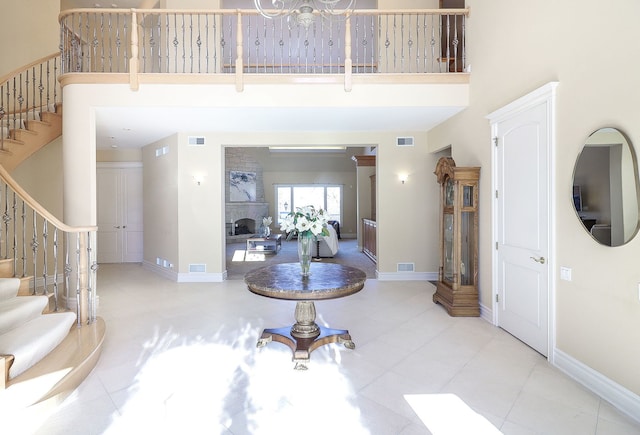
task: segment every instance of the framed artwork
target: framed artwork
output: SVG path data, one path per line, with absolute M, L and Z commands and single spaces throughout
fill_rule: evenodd
M 256 202 L 256 172 L 234 171 L 230 171 L 230 202 Z

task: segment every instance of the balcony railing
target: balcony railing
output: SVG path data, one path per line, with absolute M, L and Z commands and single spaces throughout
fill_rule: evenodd
M 326 20 L 318 17 L 308 30 L 291 24 L 286 20 L 265 18 L 253 10 L 220 10 L 214 11 L 150 9 L 73 9 L 61 14 L 62 73 L 114 73 L 145 74 L 149 73 L 208 74 L 416 74 L 460 73 L 466 70 L 465 26 L 469 10 L 463 9 L 387 10 L 357 10 L 345 19 Z
M 11 138 L 13 130 L 23 129 L 29 121 L 41 119 L 41 114 L 48 111 L 56 112 L 56 104 L 61 102 L 61 91 L 58 81 L 60 57 L 58 52 L 31 63 L 0 78 L 0 151 L 5 149 L 5 139 Z

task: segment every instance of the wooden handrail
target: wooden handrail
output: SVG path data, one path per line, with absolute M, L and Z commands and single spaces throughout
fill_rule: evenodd
M 133 8 L 129 9 L 121 8 L 106 9 L 84 8 L 76 8 L 63 11 L 58 16 L 59 20 L 69 15 L 76 13 L 129 13 L 133 12 L 141 14 L 197 14 L 201 13 L 229 15 L 234 15 L 238 13 L 245 15 L 259 15 L 260 13 L 255 9 L 141 9 Z M 350 15 L 387 15 L 414 14 L 418 13 L 440 15 L 462 15 L 469 16 L 470 12 L 470 8 L 461 8 L 457 9 L 356 9 Z
M 75 233 L 97 231 L 98 227 L 97 226 L 75 227 L 70 226 L 62 222 L 47 210 L 25 191 L 10 175 L 0 164 L 0 176 L 9 187 L 30 207 L 45 219 L 60 230 L 71 233 Z
M 55 53 L 51 54 L 28 64 L 20 67 L 6 74 L 0 78 L 0 84 L 4 83 L 23 72 L 35 66 L 46 62 L 60 56 L 60 51 Z

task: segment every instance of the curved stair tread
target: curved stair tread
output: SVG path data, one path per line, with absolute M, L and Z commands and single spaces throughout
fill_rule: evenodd
M 0 394 L 0 409 L 10 409 L 23 410 L 26 406 L 33 410 L 45 408 L 50 405 L 59 403 L 77 388 L 97 364 L 103 346 L 106 329 L 104 320 L 98 316 L 95 322 L 79 327 L 72 327 L 67 336 L 55 349 L 34 366 L 8 382 L 4 395 Z
M 17 296 L 8 300 L 0 301 L 0 336 L 17 327 L 42 315 L 43 311 L 48 304 L 49 299 L 45 296 Z
M 9 370 L 9 380 L 13 379 L 34 365 L 61 343 L 67 335 L 76 318 L 75 312 L 59 312 L 40 316 L 0 336 L 0 354 L 14 355 L 14 361 Z
M 0 278 L 0 301 L 6 300 L 14 297 L 17 295 L 20 285 L 21 280 L 18 278 Z

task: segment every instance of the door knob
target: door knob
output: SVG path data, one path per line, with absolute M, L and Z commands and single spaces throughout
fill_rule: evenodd
M 120 226 L 114 226 L 114 228 L 119 229 L 120 229 Z
M 529 257 L 532 259 L 537 262 L 541 264 L 545 264 L 545 258 L 543 257 L 537 258 L 533 257 Z

